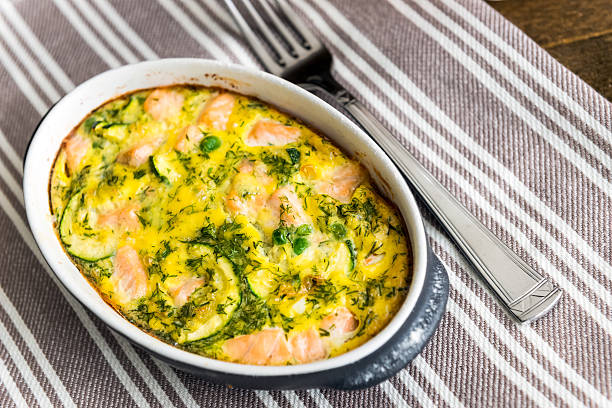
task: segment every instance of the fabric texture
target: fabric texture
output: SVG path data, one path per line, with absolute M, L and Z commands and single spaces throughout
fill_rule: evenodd
M 559 305 L 543 318 L 529 325 L 519 325 L 510 319 L 432 217 L 424 212 L 426 228 L 433 250 L 449 267 L 451 290 L 447 310 L 436 334 L 414 362 L 389 381 L 362 391 L 309 390 L 276 392 L 242 390 L 213 385 L 160 363 L 114 334 L 59 287 L 32 240 L 25 217 L 21 186 L 23 156 L 30 137 L 42 115 L 59 97 L 96 73 L 128 63 L 165 57 L 204 57 L 258 66 L 220 0 L 128 1 L 116 0 L 0 0 L 0 387 L 0 406 L 162 407 L 323 407 L 448 406 L 452 407 L 535 406 L 575 407 L 612 406 L 612 105 L 481 0 L 343 0 L 293 1 L 293 6 L 335 54 L 335 77 L 357 96 L 460 201 L 515 252 L 565 290 Z

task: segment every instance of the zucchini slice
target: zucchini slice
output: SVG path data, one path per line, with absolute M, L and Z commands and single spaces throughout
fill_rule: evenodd
M 354 244 L 352 240 L 349 239 L 344 242 L 349 252 L 349 255 L 348 272 L 352 272 L 355 268 L 356 260 L 356 250 Z
M 214 272 L 207 283 L 192 293 L 187 304 L 183 308 L 187 307 L 193 310 L 193 317 L 188 320 L 178 339 L 178 343 L 187 343 L 209 337 L 223 328 L 231 319 L 234 312 L 241 303 L 241 296 L 239 286 L 239 281 L 230 262 L 225 257 L 219 257 L 213 267 Z
M 253 293 L 260 298 L 264 298 L 268 296 L 276 286 L 275 277 L 274 273 L 268 269 L 259 269 L 252 272 L 247 276 L 247 280 L 250 288 Z
M 66 190 L 70 185 L 70 178 L 66 171 L 66 152 L 62 149 L 58 155 L 53 170 L 51 181 L 50 193 L 52 214 L 59 218 L 62 214 L 64 202 L 62 197 L 63 197 Z
M 92 217 L 89 207 L 86 202 L 86 197 L 85 193 L 81 191 L 73 195 L 69 200 L 63 212 L 59 229 L 60 238 L 64 244 L 67 251 L 74 256 L 87 261 L 96 261 L 110 256 L 114 254 L 116 247 L 116 241 L 113 232 L 109 230 L 98 230 L 89 225 Z
M 181 178 L 181 173 L 177 170 L 176 165 L 176 161 L 167 154 L 158 154 L 151 157 L 151 162 L 156 175 L 166 182 L 173 184 Z
M 127 123 L 131 123 L 137 121 L 140 114 L 142 114 L 142 107 L 141 102 L 138 96 L 132 95 L 129 101 L 122 110 L 121 113 L 123 121 Z
M 326 275 L 325 277 L 335 273 L 348 276 L 352 273 L 355 267 L 355 250 L 352 241 L 348 240 L 337 244 L 336 249 L 329 259 L 329 264 Z
M 128 125 L 124 123 L 113 123 L 103 127 L 102 133 L 103 137 L 104 137 L 114 142 L 120 142 L 128 136 L 129 132 Z

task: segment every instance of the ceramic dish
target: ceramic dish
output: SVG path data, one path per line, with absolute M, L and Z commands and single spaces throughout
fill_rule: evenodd
M 408 363 L 411 352 L 401 353 L 411 347 L 417 353 L 436 327 L 446 302 L 447 282 L 443 268 L 429 252 L 418 207 L 403 177 L 379 147 L 359 128 L 331 106 L 299 87 L 272 75 L 240 66 L 199 59 L 167 59 L 126 66 L 103 73 L 83 83 L 58 102 L 47 114 L 35 132 L 27 151 L 24 169 L 24 195 L 28 220 L 35 239 L 46 260 L 60 281 L 76 299 L 114 330 L 138 346 L 177 367 L 202 376 L 214 382 L 252 388 L 301 388 L 319 386 L 358 388 L 374 384 L 392 375 Z M 298 118 L 325 135 L 352 157 L 356 158 L 368 169 L 380 192 L 396 205 L 404 218 L 413 256 L 412 282 L 405 300 L 397 314 L 383 330 L 364 344 L 340 356 L 307 364 L 280 367 L 243 365 L 208 358 L 181 350 L 161 341 L 128 322 L 102 299 L 65 253 L 56 234 L 48 202 L 48 182 L 55 156 L 65 136 L 90 112 L 107 101 L 129 92 L 173 84 L 192 84 L 223 88 L 261 99 Z M 407 331 L 416 322 L 422 325 L 419 337 L 409 338 Z

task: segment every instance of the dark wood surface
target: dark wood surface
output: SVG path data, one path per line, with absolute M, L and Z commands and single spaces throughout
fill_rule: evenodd
M 579 76 L 605 97 L 612 102 L 612 0 L 506 0 L 504 1 L 488 1 L 489 4 L 517 26 L 564 65 Z

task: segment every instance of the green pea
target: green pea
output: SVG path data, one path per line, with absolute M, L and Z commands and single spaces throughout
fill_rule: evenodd
M 345 226 L 339 223 L 335 223 L 329 226 L 329 230 L 336 239 L 341 239 L 346 236 L 347 232 Z
M 309 247 L 309 242 L 306 238 L 300 237 L 293 241 L 293 250 L 296 255 L 300 255 L 305 250 Z
M 207 136 L 202 140 L 201 145 L 200 145 L 203 151 L 207 152 L 211 152 L 217 149 L 221 146 L 221 141 L 219 137 L 215 136 Z
M 277 229 L 273 231 L 273 240 L 274 244 L 278 245 L 282 245 L 288 242 L 287 236 L 287 232 L 285 228 L 277 228 Z
M 311 234 L 313 231 L 312 227 L 308 224 L 303 224 L 297 228 L 296 233 L 299 236 L 305 236 Z

